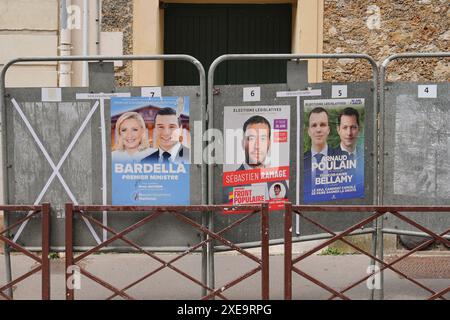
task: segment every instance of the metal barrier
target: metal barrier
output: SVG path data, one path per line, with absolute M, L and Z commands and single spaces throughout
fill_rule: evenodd
M 6 120 L 6 116 L 7 98 L 5 84 L 7 72 L 11 66 L 19 63 L 32 62 L 41 62 L 84 61 L 94 61 L 98 62 L 111 61 L 145 61 L 164 60 L 173 61 L 173 60 L 189 62 L 195 66 L 198 72 L 199 78 L 199 90 L 202 128 L 198 131 L 201 137 L 206 117 L 206 77 L 204 68 L 198 60 L 190 55 L 149 55 L 101 56 L 31 57 L 17 58 L 7 62 L 2 69 L 0 75 L 0 107 L 2 114 L 2 167 L 4 180 L 4 197 L 5 201 L 10 201 L 10 192 L 6 182 L 11 174 L 11 168 L 7 162 L 7 140 L 8 124 Z M 66 181 L 61 173 L 61 169 L 68 156 L 73 150 L 74 145 L 78 140 L 80 135 L 84 128 L 90 120 L 93 113 L 98 105 L 93 106 L 90 113 L 85 120 L 62 157 L 58 162 L 51 158 L 39 137 L 18 105 L 16 101 L 12 99 L 13 104 L 23 120 L 29 132 L 47 161 L 53 172 L 36 199 L 30 199 L 29 203 L 38 204 L 41 202 L 51 183 L 55 180 L 59 180 L 70 199 L 73 203 L 78 204 L 78 200 L 68 186 Z M 105 120 L 101 119 L 102 143 L 102 183 L 101 187 L 102 193 L 102 205 L 108 204 L 107 195 L 107 185 L 106 144 L 106 129 Z M 207 204 L 207 174 L 205 165 L 201 163 L 201 204 Z M 23 224 L 14 239 L 16 242 L 26 224 Z M 99 244 L 100 238 L 90 227 L 90 231 Z M 100 99 L 100 111 L 103 117 L 104 109 L 103 100 Z M 56 203 L 52 201 L 53 206 L 63 205 L 66 200 L 62 203 Z
M 160 60 L 179 60 L 188 62 L 194 65 L 198 71 L 199 81 L 199 94 L 200 102 L 198 106 L 200 110 L 202 126 L 199 131 L 201 136 L 206 118 L 206 78 L 205 71 L 201 63 L 191 55 L 136 55 L 114 56 L 72 56 L 62 57 L 58 56 L 50 57 L 29 57 L 17 58 L 7 62 L 2 69 L 0 75 L 0 106 L 2 119 L 2 153 L 3 189 L 5 202 L 13 202 L 7 181 L 11 178 L 12 165 L 8 164 L 7 152 L 8 141 L 7 137 L 8 127 L 6 112 L 8 95 L 5 88 L 6 74 L 10 67 L 19 63 L 32 62 L 91 61 L 97 62 L 112 61 L 130 61 L 137 60 L 141 61 Z M 91 107 L 88 115 L 67 148 L 58 162 L 52 159 L 42 142 L 40 137 L 34 129 L 16 101 L 12 99 L 14 107 L 24 122 L 30 135 L 38 147 L 38 152 L 42 153 L 52 172 L 42 189 L 39 189 L 37 198 L 30 199 L 30 203 L 37 205 L 44 199 L 49 187 L 54 180 L 59 180 L 72 203 L 78 204 L 78 196 L 71 191 L 67 183 L 69 179 L 62 177 L 62 168 L 84 129 L 87 125 L 96 109 L 100 105 L 101 121 L 100 125 L 102 138 L 101 147 L 102 151 L 101 178 L 101 203 L 106 206 L 108 185 L 106 158 L 106 126 L 104 114 L 104 105 L 103 100 Z M 206 167 L 203 163 L 198 165 L 201 169 L 201 193 L 198 194 L 201 199 L 201 204 L 207 204 L 207 174 Z M 101 236 L 97 235 L 89 221 L 84 220 L 97 244 L 101 242 Z M 13 242 L 18 240 L 28 221 L 24 221 L 15 235 Z M 62 209 L 67 197 L 62 202 L 51 200 L 53 205 Z M 204 248 L 203 268 L 205 269 L 203 276 L 206 280 L 206 248 Z M 10 280 L 11 269 L 7 257 L 7 276 Z M 203 220 L 202 224 L 207 226 L 207 221 Z M 57 227 L 60 223 L 54 223 L 53 227 Z M 64 250 L 60 246 L 54 250 Z M 204 144 L 203 140 L 199 139 L 200 143 Z M 6 249 L 5 255 L 10 255 Z M 203 144 L 201 148 L 195 148 L 203 150 Z M 105 224 L 107 219 L 104 215 Z M 180 251 L 185 250 L 181 247 Z
M 374 163 L 372 170 L 373 179 L 371 187 L 373 195 L 373 203 L 378 204 L 377 164 L 376 164 L 378 136 L 377 121 L 378 97 L 377 89 L 378 85 L 378 67 L 376 62 L 371 56 L 364 54 L 226 54 L 215 59 L 211 65 L 208 72 L 208 86 L 207 90 L 208 102 L 207 108 L 208 122 L 208 129 L 214 129 L 214 92 L 214 78 L 215 72 L 220 64 L 227 61 L 246 60 L 288 60 L 311 59 L 343 59 L 347 58 L 365 60 L 371 65 L 372 73 L 373 110 L 374 114 L 371 133 L 373 137 L 372 143 Z M 208 204 L 214 204 L 214 189 L 218 184 L 213 180 L 218 178 L 213 171 L 216 164 L 209 158 L 208 175 Z M 213 258 L 214 252 L 214 248 L 210 248 L 208 257 L 209 273 L 209 285 L 213 287 L 214 279 L 214 262 Z M 209 229 L 214 230 L 214 221 L 210 218 Z M 297 174 L 300 174 L 300 164 L 297 160 Z M 253 242 L 246 245 L 258 246 L 258 242 Z M 301 142 L 297 138 L 297 148 L 298 150 Z M 297 196 L 300 192 L 298 184 L 296 188 Z M 315 240 L 314 236 L 310 236 L 309 240 Z M 321 239 L 322 235 L 317 235 L 317 239 Z M 372 255 L 376 255 L 375 248 Z M 297 197 L 297 203 L 301 202 Z M 272 241 L 272 243 L 277 243 L 277 241 Z M 301 241 L 297 238 L 296 241 Z
M 5 259 L 9 265 L 10 263 L 9 246 L 29 257 L 39 264 L 38 266 L 34 267 L 28 272 L 20 276 L 13 280 L 7 275 L 6 279 L 7 283 L 0 287 L 0 296 L 8 300 L 13 300 L 12 287 L 18 283 L 28 278 L 37 272 L 41 270 L 41 292 L 42 300 L 50 300 L 50 263 L 49 259 L 50 241 L 50 203 L 44 203 L 41 205 L 1 205 L 0 210 L 3 210 L 5 214 L 5 221 L 8 221 L 8 216 L 11 212 L 22 211 L 32 211 L 22 219 L 0 231 L 0 241 L 5 242 Z M 40 256 L 31 252 L 20 245 L 10 240 L 9 235 L 10 231 L 19 226 L 23 222 L 41 214 L 41 227 L 42 249 L 42 255 Z M 8 295 L 3 292 L 8 290 Z
M 381 118 L 380 127 L 379 140 L 380 150 L 379 155 L 380 177 L 380 200 L 379 204 L 383 204 L 384 171 L 385 151 L 384 149 L 385 133 L 385 128 L 384 123 L 386 107 L 385 102 L 385 97 L 386 75 L 387 69 L 390 63 L 394 61 L 402 59 L 431 58 L 450 58 L 450 52 L 437 52 L 433 53 L 409 53 L 395 54 L 390 56 L 383 61 L 380 67 L 380 102 L 379 100 L 380 108 L 380 120 Z
M 403 60 L 439 58 L 446 59 L 450 58 L 450 52 L 434 52 L 429 53 L 405 53 L 392 55 L 385 59 L 380 66 L 380 109 L 379 156 L 379 205 L 398 205 L 402 204 L 419 205 L 435 205 L 439 206 L 448 204 L 448 193 L 444 186 L 448 184 L 448 176 L 446 171 L 447 153 L 447 138 L 442 138 L 447 135 L 445 126 L 447 113 L 449 83 L 440 82 L 434 85 L 436 92 L 432 95 L 429 86 L 430 82 L 420 83 L 416 81 L 404 82 L 393 81 L 387 82 L 388 67 L 395 61 Z M 412 232 L 399 220 L 379 220 L 378 229 L 384 233 L 396 234 L 406 239 L 410 236 L 424 236 L 424 234 Z M 424 218 L 421 222 L 439 229 L 440 221 L 445 218 L 436 214 L 433 219 Z M 379 248 L 379 257 L 383 260 L 383 239 L 381 236 Z M 417 145 L 421 146 L 419 153 L 415 149 Z M 384 276 L 381 272 L 382 286 Z M 437 91 L 443 92 L 438 96 Z M 412 112 L 414 116 L 408 117 Z M 436 105 L 436 109 L 431 108 Z
M 165 268 L 169 268 L 198 285 L 203 289 L 209 291 L 201 298 L 205 300 L 217 296 L 226 300 L 223 292 L 261 270 L 261 298 L 265 300 L 269 299 L 269 231 L 268 208 L 267 204 L 247 206 L 165 206 L 75 206 L 71 203 L 66 203 L 66 283 L 70 283 L 72 275 L 68 272 L 76 265 L 79 269 L 80 273 L 115 293 L 107 298 L 110 299 L 119 296 L 128 299 L 134 299 L 125 291 Z M 207 244 L 213 240 L 216 240 L 257 263 L 258 266 L 235 279 L 217 288 L 210 287 L 176 267 L 173 263 Z M 115 287 L 106 281 L 91 273 L 79 265 L 80 261 L 93 253 L 98 252 L 104 247 L 116 240 L 122 240 L 140 252 L 159 262 L 162 265 L 121 289 Z M 182 222 L 189 225 L 207 235 L 208 239 L 203 240 L 169 261 L 165 261 L 149 251 L 145 250 L 139 245 L 125 237 L 129 233 L 146 224 L 164 214 L 169 214 L 173 215 Z M 261 213 L 261 259 L 237 246 L 222 236 L 225 232 L 245 221 L 259 212 Z M 112 234 L 112 237 L 89 250 L 75 257 L 73 249 L 74 231 L 74 219 L 77 215 L 89 220 L 89 221 Z M 202 214 L 214 212 L 231 212 L 238 209 L 251 211 L 240 219 L 218 232 L 213 232 L 183 214 L 195 212 Z M 107 211 L 117 212 L 121 211 L 148 213 L 145 217 L 132 225 L 120 231 L 104 225 L 100 222 L 85 213 Z M 66 299 L 71 300 L 75 299 L 74 289 L 66 286 Z
M 446 236 L 450 231 L 450 227 L 443 233 L 437 234 L 431 231 L 409 218 L 404 216 L 402 212 L 443 212 L 450 213 L 450 206 L 337 206 L 320 206 L 306 205 L 294 206 L 288 202 L 285 207 L 285 260 L 284 264 L 285 268 L 285 299 L 292 300 L 292 271 L 333 294 L 329 299 L 339 297 L 346 300 L 350 298 L 344 293 L 386 269 L 393 271 L 431 294 L 427 299 L 445 299 L 443 296 L 450 291 L 450 286 L 443 290 L 437 292 L 393 267 L 393 265 L 434 242 L 443 243 L 450 246 L 450 236 Z M 332 288 L 318 279 L 304 272 L 294 265 L 329 245 L 338 240 L 340 240 L 375 261 L 382 266 L 379 270 L 374 270 L 371 274 L 358 280 L 339 291 Z M 352 235 L 354 231 L 363 227 L 367 224 L 381 217 L 387 213 L 391 214 L 413 226 L 432 238 L 416 247 L 405 254 L 388 263 L 364 250 L 348 241 L 343 237 Z M 301 216 L 306 220 L 330 234 L 330 238 L 308 251 L 293 259 L 292 254 L 292 214 L 294 213 Z M 370 216 L 340 232 L 335 232 L 306 216 L 303 213 L 312 211 L 345 212 L 351 213 L 360 212 L 365 212 L 370 213 Z M 372 236 L 376 235 L 372 232 Z

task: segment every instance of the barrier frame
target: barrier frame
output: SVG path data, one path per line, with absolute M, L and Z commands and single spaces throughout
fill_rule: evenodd
M 397 60 L 406 59 L 450 58 L 450 52 L 434 52 L 426 53 L 414 52 L 412 53 L 406 53 L 394 54 L 388 57 L 381 63 L 379 73 L 380 80 L 379 87 L 380 96 L 379 103 L 379 116 L 380 120 L 379 131 L 379 162 L 378 166 L 380 167 L 379 172 L 379 204 L 384 204 L 384 173 L 385 153 L 384 149 L 385 143 L 385 114 L 386 108 L 385 97 L 386 83 L 387 69 L 390 63 Z M 405 230 L 390 229 L 384 228 L 383 221 L 382 218 L 379 222 L 379 235 L 380 239 L 379 250 L 381 259 L 383 259 L 384 254 L 383 239 L 384 234 L 408 235 L 421 236 L 427 236 L 423 233 L 418 233 Z M 381 272 L 381 285 L 383 288 L 384 279 L 383 272 Z M 381 290 L 381 299 L 383 299 L 383 290 Z
M 31 214 L 27 214 L 26 216 L 10 226 L 6 224 L 4 229 L 0 231 L 0 240 L 4 242 L 5 250 L 5 260 L 7 265 L 11 265 L 9 250 L 9 245 L 10 246 L 40 264 L 36 267 L 35 267 L 30 271 L 20 276 L 14 280 L 11 279 L 10 270 L 6 269 L 6 284 L 0 287 L 0 296 L 8 300 L 13 300 L 13 296 L 12 287 L 37 272 L 41 270 L 41 296 L 42 300 L 50 300 L 51 287 L 50 280 L 50 260 L 49 256 L 50 250 L 50 227 L 51 223 L 50 214 L 50 203 L 44 203 L 40 205 L 0 205 L 0 210 L 4 211 L 5 221 L 9 221 L 8 216 L 12 211 L 31 211 Z M 23 222 L 28 220 L 39 214 L 41 215 L 41 227 L 42 251 L 41 256 L 34 254 L 22 246 L 9 239 L 9 232 Z M 8 290 L 8 295 L 3 292 Z
M 3 180 L 3 198 L 6 202 L 9 198 L 9 195 L 7 183 L 8 179 L 8 173 L 6 159 L 6 136 L 7 132 L 6 125 L 6 100 L 8 97 L 6 93 L 6 74 L 9 68 L 18 63 L 31 62 L 51 62 L 74 61 L 92 61 L 96 62 L 113 61 L 132 61 L 177 60 L 186 61 L 194 65 L 198 69 L 199 77 L 200 107 L 202 108 L 201 117 L 202 128 L 201 129 L 202 136 L 205 125 L 206 115 L 206 75 L 203 65 L 195 58 L 189 55 L 175 54 L 170 55 L 133 55 L 111 56 L 55 56 L 33 57 L 26 57 L 16 58 L 9 61 L 3 66 L 0 75 L 0 108 L 2 127 L 2 134 L 1 138 L 2 146 L 2 153 L 1 157 Z M 207 193 L 209 189 L 206 187 L 207 181 L 207 173 L 205 164 L 202 161 L 201 168 L 201 186 L 202 194 L 201 203 L 206 205 L 208 197 Z M 8 259 L 5 259 L 8 283 L 11 281 L 11 267 L 8 246 L 5 246 L 5 255 Z M 203 249 L 203 267 L 204 269 L 203 276 L 205 280 L 207 276 L 206 273 L 207 267 L 206 252 L 207 248 Z M 208 223 L 206 216 L 202 218 L 202 224 L 205 225 Z M 202 138 L 202 151 L 204 148 L 205 143 Z M 5 226 L 8 227 L 8 219 L 5 219 Z
M 78 265 L 81 274 L 83 274 L 114 293 L 109 299 L 119 295 L 128 299 L 133 299 L 125 291 L 165 268 L 169 268 L 202 287 L 203 291 L 209 290 L 210 294 L 203 294 L 202 301 L 218 296 L 226 300 L 222 293 L 226 290 L 261 270 L 261 297 L 264 301 L 269 299 L 269 229 L 268 204 L 241 206 L 208 205 L 190 206 L 101 206 L 97 205 L 85 206 L 75 206 L 71 203 L 66 203 L 66 300 L 74 300 L 74 289 L 67 286 L 72 276 L 68 271 L 81 260 L 91 254 L 98 251 L 109 243 L 119 239 L 131 245 L 140 252 L 149 256 L 163 265 L 128 285 L 122 289 L 118 289 L 109 283 L 93 275 Z M 213 240 L 214 239 L 256 262 L 258 266 L 217 289 L 208 286 L 205 281 L 201 282 L 171 264 Z M 162 214 L 173 214 L 181 221 L 208 235 L 208 239 L 203 239 L 170 261 L 164 261 L 124 236 Z M 261 238 L 262 246 L 261 259 L 237 246 L 220 235 L 259 212 L 261 213 Z M 95 224 L 115 235 L 92 249 L 75 258 L 73 248 L 73 226 L 74 218 L 77 214 L 85 217 Z M 201 225 L 195 221 L 183 215 L 183 213 L 194 212 L 230 212 L 236 210 L 248 210 L 252 212 L 216 233 Z M 85 212 L 92 211 L 105 211 L 124 211 L 144 213 L 149 213 L 149 215 L 130 226 L 119 232 L 86 215 Z
M 433 300 L 438 298 L 446 300 L 443 296 L 450 291 L 450 285 L 445 289 L 437 292 L 393 267 L 392 266 L 433 242 L 441 242 L 450 245 L 450 228 L 441 234 L 437 234 L 420 225 L 420 224 L 404 216 L 400 211 L 405 212 L 445 212 L 450 213 L 450 206 L 359 206 L 355 205 L 331 206 L 302 205 L 294 206 L 288 202 L 285 206 L 285 246 L 284 297 L 287 301 L 292 299 L 292 273 L 293 271 L 310 281 L 333 294 L 329 299 L 337 297 L 347 300 L 349 299 L 344 293 L 354 287 L 379 273 L 381 275 L 384 270 L 388 268 L 411 282 L 432 294 L 427 300 Z M 383 265 L 379 270 L 375 270 L 370 274 L 344 288 L 339 292 L 331 288 L 316 278 L 309 275 L 294 266 L 294 264 L 306 258 L 337 240 L 340 240 L 378 263 Z M 398 218 L 414 226 L 433 238 L 417 246 L 407 253 L 402 255 L 389 263 L 369 253 L 357 246 L 349 242 L 342 237 L 354 234 L 353 231 L 362 227 L 369 222 L 383 217 L 387 213 L 393 214 Z M 292 260 L 292 213 L 302 215 L 302 212 L 308 212 L 310 211 L 328 211 L 351 212 L 372 212 L 371 216 L 363 220 L 341 232 L 334 232 L 311 219 L 303 216 L 305 219 L 326 231 L 331 235 L 330 239 L 323 242 Z M 374 232 L 369 232 L 374 236 Z
M 220 63 L 233 60 L 289 60 L 322 59 L 343 59 L 348 58 L 366 60 L 371 65 L 372 69 L 373 99 L 374 114 L 373 123 L 373 136 L 374 156 L 377 160 L 377 146 L 378 142 L 377 125 L 378 103 L 378 83 L 379 73 L 377 64 L 373 58 L 366 54 L 225 54 L 215 59 L 210 66 L 208 71 L 207 92 L 207 129 L 214 129 L 214 79 L 215 71 Z M 213 190 L 214 186 L 213 179 L 213 166 L 215 165 L 211 159 L 208 159 L 208 204 L 214 204 L 214 197 Z M 208 255 L 209 277 L 208 286 L 214 286 L 214 247 L 210 247 Z M 377 176 L 378 168 L 376 164 L 373 167 L 373 196 L 375 204 L 378 204 L 378 188 L 379 186 Z M 209 215 L 209 228 L 214 231 L 214 224 L 213 219 Z M 378 229 L 378 222 L 375 222 L 375 228 Z M 374 247 L 374 255 L 376 255 L 376 251 Z M 252 244 L 257 246 L 257 243 Z M 311 240 L 315 239 L 311 237 Z

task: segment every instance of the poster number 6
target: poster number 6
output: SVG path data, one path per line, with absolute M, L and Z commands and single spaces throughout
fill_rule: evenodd
M 260 101 L 260 87 L 246 87 L 248 88 L 243 88 L 243 101 L 245 102 L 256 101 Z

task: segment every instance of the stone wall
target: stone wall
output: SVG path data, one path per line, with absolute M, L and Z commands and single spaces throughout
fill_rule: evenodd
M 323 53 L 367 53 L 380 63 L 391 54 L 406 52 L 423 52 L 450 51 L 450 8 L 448 0 L 324 0 L 324 18 Z M 417 59 L 412 61 L 406 60 L 392 62 L 388 70 L 388 80 L 403 81 L 450 81 L 450 59 Z M 123 32 L 124 45 L 124 54 L 132 54 L 133 50 L 132 24 L 133 18 L 133 2 L 125 0 L 103 0 L 102 11 L 102 31 L 118 31 Z M 359 81 L 371 79 L 371 69 L 369 64 L 349 59 L 324 61 L 323 76 L 323 81 Z M 124 66 L 116 69 L 116 80 L 118 85 L 132 85 L 132 69 L 131 62 L 125 62 Z
M 125 0 L 103 0 L 102 5 L 102 31 L 107 32 L 123 32 L 123 55 L 129 55 L 133 54 L 133 36 L 132 32 L 133 18 L 133 1 Z M 132 86 L 132 61 L 125 61 L 122 67 L 116 67 L 115 71 L 116 77 L 116 86 Z
M 423 52 L 450 51 L 450 6 L 448 0 L 325 0 L 324 19 L 324 53 L 367 53 L 380 63 L 391 54 L 406 52 Z M 388 80 L 403 81 L 450 81 L 450 60 L 421 59 L 412 61 L 393 62 L 388 70 Z M 324 62 L 323 81 L 350 81 L 370 79 L 370 68 L 368 64 L 359 64 L 354 61 L 344 59 L 338 62 L 332 61 Z

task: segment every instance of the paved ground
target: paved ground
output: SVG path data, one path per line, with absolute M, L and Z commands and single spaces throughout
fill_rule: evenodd
M 82 265 L 90 272 L 118 287 L 123 287 L 158 267 L 159 263 L 141 254 L 96 254 L 83 260 Z M 336 289 L 341 290 L 366 275 L 369 259 L 362 255 L 342 255 L 338 256 L 314 255 L 297 265 L 303 271 L 313 276 L 317 276 L 325 283 Z M 199 299 L 201 291 L 199 286 L 171 270 L 165 269 L 126 292 L 138 299 Z M 443 290 L 450 285 L 447 268 L 450 260 L 450 255 L 443 254 L 436 257 L 424 253 L 398 266 L 404 271 L 408 272 L 419 282 L 436 290 Z M 255 263 L 247 258 L 231 253 L 218 253 L 215 258 L 216 270 L 216 287 L 221 286 L 255 267 Z M 385 299 L 424 299 L 432 294 L 388 270 L 385 274 Z M 283 265 L 284 257 L 275 246 L 271 251 L 270 264 L 270 280 L 271 299 L 283 299 L 284 269 Z M 225 292 L 225 296 L 231 299 L 260 299 L 260 274 L 258 273 Z M 293 274 L 293 299 L 327 299 L 330 294 L 309 281 Z M 52 299 L 64 299 L 64 259 L 54 259 L 52 263 L 51 293 Z M 81 289 L 75 291 L 76 299 L 103 299 L 109 296 L 111 292 L 83 276 L 81 280 Z M 16 299 L 39 299 L 40 273 L 17 285 L 14 292 Z M 201 257 L 197 254 L 186 256 L 174 265 L 197 279 L 201 279 Z M 13 279 L 28 271 L 35 265 L 34 261 L 22 255 L 12 254 Z M 370 294 L 365 281 L 346 293 L 351 299 L 368 299 Z M 0 254 L 0 284 L 5 282 L 4 256 Z M 174 257 L 173 253 L 157 255 L 166 261 Z M 427 272 L 426 264 L 434 264 L 433 272 Z M 436 265 L 441 265 L 443 269 L 440 273 Z M 450 299 L 450 292 L 445 296 Z

